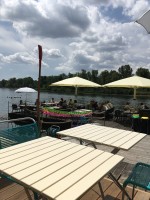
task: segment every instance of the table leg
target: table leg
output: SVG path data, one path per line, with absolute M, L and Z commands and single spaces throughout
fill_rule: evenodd
M 133 185 L 132 196 L 132 200 L 133 200 L 135 191 L 135 185 Z
M 32 198 L 30 194 L 28 189 L 24 187 L 24 189 L 26 193 L 29 200 L 32 200 Z
M 114 154 L 119 153 L 117 152 L 121 149 L 117 148 L 115 148 L 110 152 Z
M 118 181 L 113 175 L 112 173 L 109 173 L 110 178 L 114 181 L 114 182 L 120 189 L 123 193 L 123 197 L 124 197 L 124 193 L 128 198 L 130 200 L 132 200 L 128 193 L 127 193 L 125 189 Z
M 98 183 L 101 194 L 102 200 L 105 200 L 104 194 L 100 181 Z
M 91 145 L 96 149 L 97 149 L 97 148 L 94 142 L 90 142 L 84 145 L 86 146 Z M 81 139 L 80 140 L 80 143 L 82 146 L 84 141 Z
M 87 143 L 86 146 L 91 145 L 96 149 L 98 148 L 96 147 L 95 143 L 91 142 L 92 143 Z
M 80 143 L 82 146 L 83 143 L 82 139 L 80 139 Z

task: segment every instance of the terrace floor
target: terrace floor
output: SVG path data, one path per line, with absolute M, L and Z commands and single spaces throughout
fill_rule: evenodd
M 113 170 L 113 174 L 117 177 L 122 173 L 121 178 L 120 176 L 119 182 L 122 183 L 127 177 L 135 164 L 138 162 L 150 163 L 150 135 L 148 135 L 144 138 L 128 151 L 125 151 L 121 150 L 116 154 L 123 156 L 125 159 L 118 165 L 116 169 Z M 22 186 L 18 185 L 15 183 L 11 183 L 6 180 L 2 179 L 0 179 L 0 200 L 21 200 L 30 199 L 25 192 L 24 188 Z M 107 177 L 105 177 L 102 181 L 102 185 L 105 196 L 105 200 L 121 200 L 122 194 L 119 188 Z M 98 195 L 99 193 L 98 185 L 95 185 L 94 187 L 95 193 L 92 189 L 85 194 L 81 199 L 82 200 L 101 200 L 102 198 Z M 137 189 L 136 191 L 134 200 L 150 200 L 150 192 L 146 192 L 143 190 Z M 125 126 L 122 125 L 110 120 L 111 121 L 106 121 L 105 127 L 106 126 L 128 130 L 132 130 L 131 127 Z M 101 145 L 97 145 L 97 148 L 106 151 L 111 152 L 112 148 L 107 146 Z M 98 118 L 94 118 L 93 121 L 96 125 L 97 124 L 103 125 L 103 121 L 99 120 Z M 127 189 L 130 195 L 132 189 L 133 188 L 129 187 Z M 73 142 L 77 142 L 79 141 L 73 140 L 69 140 Z
M 23 187 L 15 183 L 11 183 L 8 181 L 3 179 L 3 180 L 0 181 L 0 200 L 30 200 L 34 199 L 32 191 L 29 191 L 30 195 L 28 195 Z M 118 187 L 109 179 L 108 178 L 104 178 L 101 182 L 103 189 L 105 197 L 105 200 L 121 200 L 122 198 L 122 193 Z M 97 183 L 92 189 L 87 192 L 84 196 L 79 199 L 81 200 L 102 200 Z M 135 193 L 134 200 L 149 200 L 150 198 L 150 193 L 137 189 L 136 188 Z M 130 196 L 132 192 L 132 188 L 131 187 L 127 187 L 127 190 L 129 194 Z M 45 200 L 44 197 L 43 199 Z

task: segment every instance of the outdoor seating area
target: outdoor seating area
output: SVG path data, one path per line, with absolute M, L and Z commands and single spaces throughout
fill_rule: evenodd
M 125 126 L 130 126 L 133 130 L 134 131 L 148 134 L 149 136 L 150 132 L 150 109 L 141 109 L 138 111 L 132 111 L 134 112 L 128 111 L 124 111 L 120 109 L 116 109 L 114 112 L 113 120 L 118 123 L 123 124 Z
M 85 124 L 81 124 L 73 128 L 69 128 L 61 131 L 59 126 L 51 126 L 46 133 L 47 136 L 36 139 L 38 135 L 34 138 L 30 138 L 30 142 L 21 141 L 22 144 L 9 145 L 13 147 L 11 147 L 0 150 L 0 156 L 1 162 L 0 171 L 2 178 L 0 178 L 0 195 L 3 195 L 4 199 L 6 200 L 10 198 L 13 200 L 18 199 L 36 199 L 42 196 L 45 198 L 49 197 L 52 199 L 56 199 L 61 200 L 66 199 L 70 195 L 69 199 L 93 200 L 100 199 L 106 200 L 112 198 L 120 200 L 124 197 L 130 199 L 139 200 L 139 196 L 145 200 L 149 200 L 150 195 L 149 191 L 150 171 L 146 170 L 147 186 L 147 191 L 143 191 L 143 187 L 139 188 L 135 188 L 135 186 L 142 186 L 139 184 L 135 184 L 134 187 L 127 186 L 130 181 L 129 173 L 123 172 L 126 167 L 118 167 L 123 163 L 124 157 L 119 155 L 120 150 L 127 151 L 146 137 L 146 134 L 98 125 L 86 123 Z M 107 150 L 101 150 L 101 145 L 112 148 L 111 153 Z M 125 175 L 128 180 L 124 182 L 119 178 Z M 65 137 L 74 139 L 68 141 L 64 140 Z M 8 175 L 12 177 L 11 181 L 6 179 Z M 28 128 L 27 133 L 32 132 L 32 130 Z M 15 129 L 18 135 L 20 135 L 18 129 Z M 79 140 L 78 144 L 72 140 Z M 22 130 L 26 126 L 22 125 Z M 15 189 L 11 190 L 10 191 L 10 187 Z M 90 148 L 91 144 L 94 148 Z M 11 159 L 11 163 L 7 161 Z M 13 158 L 15 154 L 15 160 Z M 30 163 L 32 158 L 32 164 Z
M 2 0 L 0 11 L 1 15 L 0 60 L 0 158 L 0 200 L 150 200 L 150 75 L 149 36 L 145 35 L 150 33 L 150 0 L 121 0 L 96 1 L 88 0 L 75 1 L 71 0 L 64 1 L 58 0 L 54 1 L 40 0 L 28 1 Z M 141 30 L 137 26 L 142 26 Z

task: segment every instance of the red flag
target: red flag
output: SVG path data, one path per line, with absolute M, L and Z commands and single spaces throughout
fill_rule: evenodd
M 42 46 L 38 45 L 39 56 L 39 60 L 42 60 Z

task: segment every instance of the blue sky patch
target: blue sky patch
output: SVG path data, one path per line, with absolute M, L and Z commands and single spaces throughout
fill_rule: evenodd
M 107 7 L 107 9 L 102 9 L 102 11 L 100 12 L 104 13 L 102 14 L 108 17 L 112 20 L 114 20 L 118 22 L 123 23 L 131 21 L 130 17 L 123 14 L 123 8 L 121 7 L 113 8 L 112 6 L 108 6 L 110 7 Z

